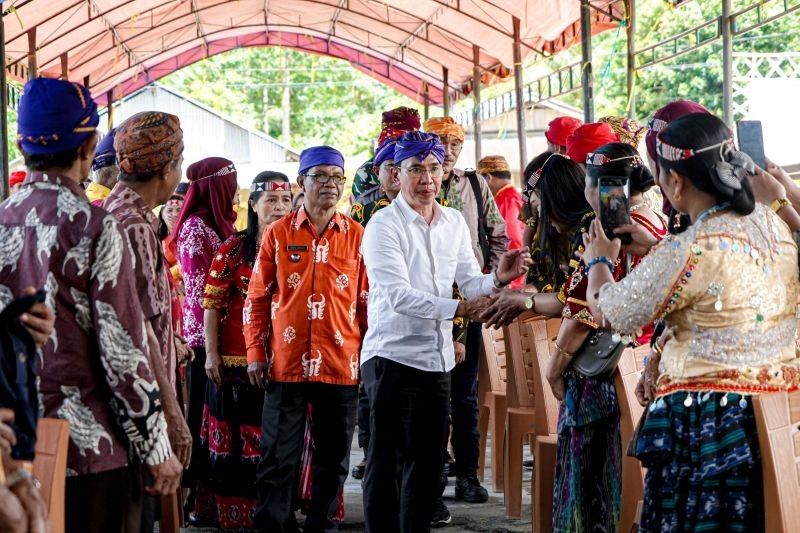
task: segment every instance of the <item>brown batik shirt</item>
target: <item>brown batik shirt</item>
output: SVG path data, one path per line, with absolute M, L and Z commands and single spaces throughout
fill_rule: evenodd
M 159 342 L 167 376 L 174 388 L 176 377 L 176 355 L 172 314 L 170 285 L 167 277 L 169 272 L 158 235 L 158 219 L 138 193 L 122 182 L 118 182 L 107 198 L 103 202 L 102 206 L 118 220 L 130 243 L 134 258 L 135 282 L 139 300 L 145 317 L 151 324 L 156 338 Z
M 99 207 L 90 204 L 82 188 L 70 178 L 51 173 L 32 172 L 22 189 L 0 205 L 0 305 L 4 305 L 28 286 L 46 289 L 46 302 L 55 315 L 55 331 L 38 355 L 39 391 L 43 416 L 67 420 L 70 424 L 68 475 L 85 475 L 125 467 L 131 453 L 147 465 L 161 464 L 172 455 L 161 406 L 159 389 L 149 366 L 143 314 L 136 288 L 130 244 L 115 218 Z

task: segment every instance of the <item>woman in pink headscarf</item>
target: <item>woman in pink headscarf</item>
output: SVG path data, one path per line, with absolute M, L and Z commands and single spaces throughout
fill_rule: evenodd
M 200 430 L 207 380 L 205 369 L 206 360 L 202 302 L 207 275 L 214 255 L 222 242 L 235 233 L 236 214 L 233 207 L 234 198 L 238 193 L 236 168 L 232 162 L 224 158 L 210 157 L 192 164 L 187 170 L 187 176 L 190 183 L 183 205 L 175 225 L 174 234 L 185 287 L 185 298 L 183 304 L 183 335 L 194 352 L 194 359 L 187 368 L 188 406 L 187 421 L 194 441 L 192 463 L 185 479 L 191 487 L 202 474 L 201 453 L 198 449 Z

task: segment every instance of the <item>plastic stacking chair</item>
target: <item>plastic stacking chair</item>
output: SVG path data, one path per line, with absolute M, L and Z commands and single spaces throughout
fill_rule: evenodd
M 43 418 L 38 421 L 37 430 L 36 455 L 33 464 L 33 475 L 40 481 L 40 492 L 48 511 L 48 516 L 51 526 L 50 533 L 63 533 L 65 529 L 65 489 L 67 460 L 69 437 L 69 422 L 58 419 Z
M 800 456 L 800 390 L 789 394 L 784 392 L 752 396 L 761 452 L 765 505 L 765 531 L 772 533 L 792 533 L 800 531 Z
M 506 402 L 506 380 L 507 376 L 506 361 L 506 351 L 503 329 L 496 329 L 483 327 L 483 340 L 480 353 L 480 360 L 478 384 L 478 395 L 480 408 L 479 419 L 480 445 L 478 476 L 482 482 L 484 478 L 487 434 L 491 433 L 492 444 L 491 449 L 491 456 L 492 486 L 495 491 L 502 492 L 504 487 L 503 481 Z
M 544 333 L 540 330 L 533 333 L 535 352 L 532 362 L 535 407 L 535 420 L 534 469 L 532 483 L 532 532 L 538 533 L 552 530 L 552 518 L 553 488 L 556 458 L 558 402 L 552 393 L 546 379 L 546 372 L 553 344 L 560 325 L 560 319 L 548 320 Z M 530 323 L 529 328 L 541 328 L 540 324 Z
M 529 328 L 522 326 L 518 320 L 506 328 L 507 376 L 507 408 L 505 422 L 506 432 L 504 466 L 504 499 L 507 518 L 521 518 L 522 480 L 522 464 L 523 450 L 528 436 L 534 434 L 534 402 L 532 386 L 529 386 L 528 378 L 530 374 L 526 369 L 526 359 L 530 362 L 532 358 L 533 344 Z
M 622 463 L 622 501 L 620 527 L 620 531 L 626 532 L 638 529 L 639 517 L 639 504 L 643 500 L 644 478 L 644 472 L 639 461 L 635 458 L 627 456 L 625 452 L 630 441 L 637 423 L 642 415 L 644 408 L 638 402 L 635 392 L 636 387 L 643 370 L 643 360 L 650 350 L 649 346 L 644 346 L 634 349 L 626 349 L 623 353 L 614 376 L 614 381 L 620 412 L 620 429 L 623 454 Z

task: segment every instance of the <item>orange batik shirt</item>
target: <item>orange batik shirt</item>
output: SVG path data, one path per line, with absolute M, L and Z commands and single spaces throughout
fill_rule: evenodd
M 343 385 L 357 385 L 361 343 L 367 327 L 367 312 L 368 284 L 365 267 L 359 250 L 364 229 L 353 220 L 337 212 L 320 237 L 302 206 L 295 212 L 270 225 L 263 236 L 250 283 L 243 314 L 248 363 L 268 362 L 269 379 L 281 382 L 318 382 Z

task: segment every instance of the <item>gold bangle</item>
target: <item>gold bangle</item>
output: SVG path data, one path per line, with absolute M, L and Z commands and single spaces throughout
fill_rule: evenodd
M 779 198 L 775 200 L 770 204 L 771 211 L 772 209 L 776 214 L 780 212 L 780 210 L 787 206 L 791 205 L 791 202 L 786 198 Z
M 571 353 L 563 349 L 556 343 L 554 343 L 554 346 L 557 351 L 559 355 L 566 357 L 568 359 L 572 359 L 573 355 L 573 353 Z
M 660 346 L 657 341 L 655 342 L 653 346 L 653 349 L 658 355 L 660 358 L 663 354 L 663 347 Z

